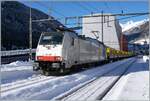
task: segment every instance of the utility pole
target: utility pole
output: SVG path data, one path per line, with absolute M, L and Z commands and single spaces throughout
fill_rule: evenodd
M 30 12 L 29 25 L 29 53 L 30 51 L 29 56 L 29 61 L 33 60 L 32 59 L 32 19 L 31 10 L 31 6 L 30 8 Z
M 101 25 L 102 23 L 101 27 L 102 26 L 101 28 L 102 32 L 101 30 L 102 36 L 102 40 L 101 38 L 103 44 L 103 9 L 101 12 L 101 23 L 102 21 Z

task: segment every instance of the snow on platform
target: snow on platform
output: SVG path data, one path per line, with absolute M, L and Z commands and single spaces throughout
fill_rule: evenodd
M 129 69 L 126 73 L 127 74 L 123 76 L 119 81 L 103 99 L 104 100 L 149 100 L 149 64 L 147 60 L 148 60 L 150 59 L 146 56 L 143 56 L 143 58 L 139 58 Z

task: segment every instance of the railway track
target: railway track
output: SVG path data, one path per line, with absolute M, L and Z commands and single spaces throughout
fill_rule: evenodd
M 103 98 L 116 83 L 121 77 L 136 60 L 132 60 L 134 61 L 130 61 L 123 63 L 108 71 L 94 79 L 93 79 L 79 87 L 74 90 L 71 91 L 63 95 L 59 96 L 54 99 L 59 100 L 67 101 L 76 100 L 102 100 Z M 120 67 L 122 68 L 119 68 Z
M 39 79 L 37 78 L 42 78 L 42 75 L 36 74 L 38 75 L 35 75 L 32 77 L 27 78 L 29 79 L 21 80 L 14 82 L 3 84 L 1 84 L 1 88 L 8 87 L 12 85 L 13 84 L 14 85 L 18 84 L 22 84 L 29 81 L 33 81 Z
M 58 78 L 56 78 L 51 76 L 49 77 L 44 76 L 40 75 L 39 76 L 32 78 L 28 80 L 24 80 L 14 83 L 13 82 L 13 86 L 10 86 L 10 84 L 1 85 L 1 94 L 13 91 L 14 90 L 18 90 L 26 88 L 31 87 L 35 85 L 37 85 L 50 80 L 54 80 Z

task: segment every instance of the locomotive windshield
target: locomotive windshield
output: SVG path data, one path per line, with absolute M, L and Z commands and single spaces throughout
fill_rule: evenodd
M 61 33 L 43 33 L 41 36 L 39 43 L 41 45 L 49 45 L 58 44 L 62 44 L 63 36 L 63 34 Z

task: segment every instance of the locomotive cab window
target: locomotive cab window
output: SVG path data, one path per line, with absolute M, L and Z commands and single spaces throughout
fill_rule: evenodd
M 43 33 L 41 36 L 41 38 L 39 42 L 39 44 L 44 45 L 51 45 L 62 44 L 63 36 L 63 34 L 61 33 Z

